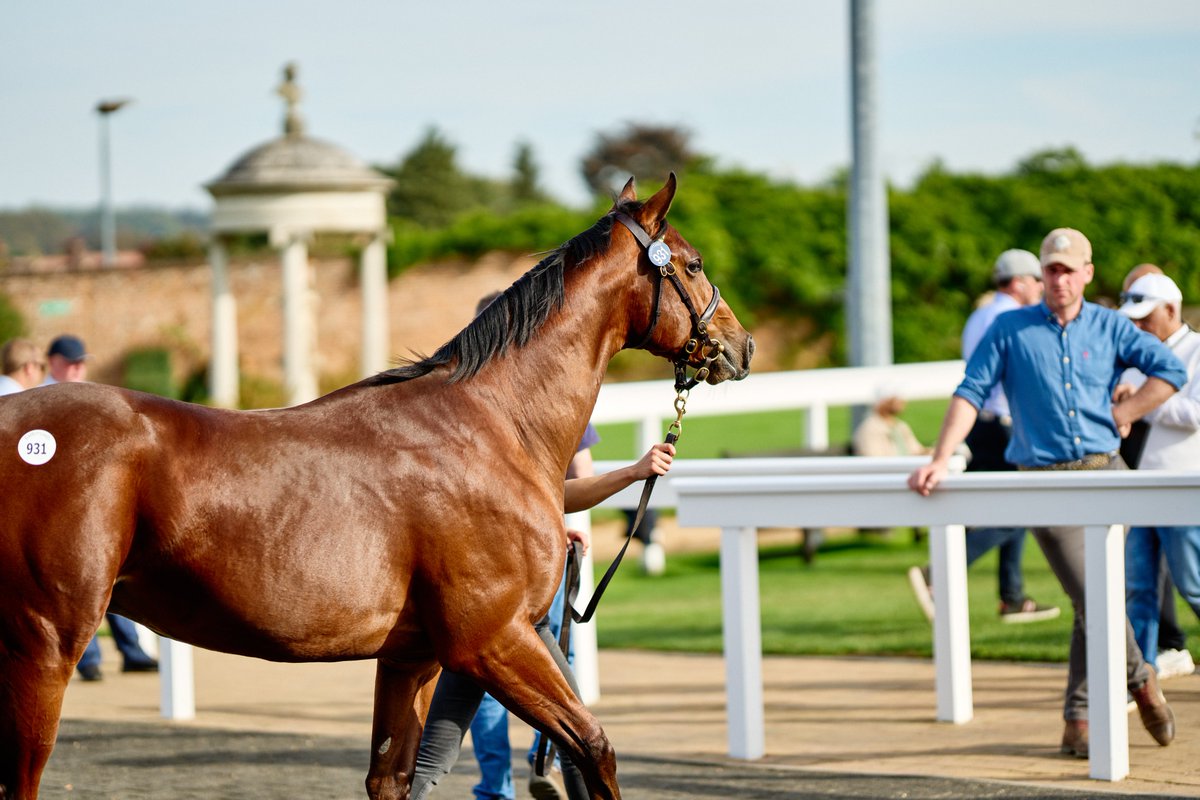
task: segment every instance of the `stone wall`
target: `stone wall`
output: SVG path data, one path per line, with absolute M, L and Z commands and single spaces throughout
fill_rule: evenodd
M 0 286 L 24 315 L 34 341 L 43 346 L 60 333 L 69 332 L 81 337 L 94 355 L 90 378 L 120 384 L 126 354 L 148 346 L 169 348 L 177 379 L 203 367 L 209 360 L 211 321 L 210 293 L 211 271 L 206 264 L 38 274 L 9 274 L 0 276 Z M 496 253 L 471 264 L 452 262 L 414 267 L 389 283 L 390 346 L 395 356 L 432 352 L 470 321 L 478 297 L 507 287 L 536 261 Z M 239 360 L 244 375 L 282 383 L 282 293 L 280 261 L 272 258 L 230 263 L 231 284 L 238 304 Z M 360 378 L 361 305 L 356 262 L 348 259 L 313 262 L 318 300 L 318 367 L 323 391 Z

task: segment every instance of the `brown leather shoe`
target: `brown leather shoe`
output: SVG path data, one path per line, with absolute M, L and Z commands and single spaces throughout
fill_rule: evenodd
M 1137 706 L 1143 725 L 1160 746 L 1167 746 L 1175 737 L 1175 722 L 1173 714 L 1159 686 L 1154 668 L 1148 665 L 1149 676 L 1146 682 L 1140 687 L 1131 691 L 1132 696 Z
M 1067 720 L 1065 726 L 1060 749 L 1061 754 L 1088 759 L 1089 735 L 1089 725 L 1087 720 Z

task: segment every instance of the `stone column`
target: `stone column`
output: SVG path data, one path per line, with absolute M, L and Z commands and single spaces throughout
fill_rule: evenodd
M 230 288 L 227 257 L 224 241 L 215 235 L 209 249 L 209 258 L 212 274 L 212 285 L 211 356 L 209 370 L 209 387 L 210 403 L 216 407 L 236 408 L 239 404 L 238 343 L 236 300 Z
M 272 237 L 281 248 L 283 296 L 284 338 L 284 366 L 285 392 L 288 404 L 294 406 L 313 400 L 319 395 L 314 359 L 315 328 L 310 271 L 308 262 L 306 233 L 290 233 L 282 237 Z
M 376 234 L 362 251 L 360 262 L 360 276 L 363 332 L 362 337 L 361 374 L 364 378 L 387 369 L 389 356 L 388 282 L 386 267 L 386 251 L 385 240 L 382 234 Z

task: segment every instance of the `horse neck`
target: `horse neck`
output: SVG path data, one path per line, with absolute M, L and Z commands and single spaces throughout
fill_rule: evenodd
M 541 463 L 554 466 L 554 475 L 561 476 L 577 447 L 594 405 L 610 359 L 623 347 L 627 336 L 629 299 L 614 279 L 621 271 L 598 262 L 569 270 L 566 276 L 563 308 L 552 315 L 526 345 L 494 363 L 494 367 L 476 378 L 488 380 L 497 393 L 511 394 L 517 428 L 527 450 Z

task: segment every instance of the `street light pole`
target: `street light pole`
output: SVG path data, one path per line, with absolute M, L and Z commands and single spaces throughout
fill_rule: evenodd
M 95 108 L 100 118 L 100 167 L 101 189 L 101 216 L 100 225 L 102 256 L 102 265 L 108 267 L 113 266 L 116 261 L 116 225 L 111 193 L 111 160 L 109 126 L 109 115 L 133 101 L 126 99 L 100 101 Z

